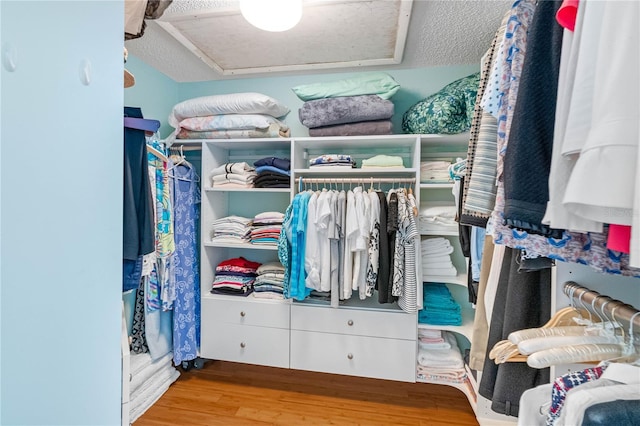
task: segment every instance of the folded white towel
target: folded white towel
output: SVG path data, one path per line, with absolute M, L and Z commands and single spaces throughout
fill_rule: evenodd
M 239 162 L 235 163 L 227 163 L 219 166 L 211 170 L 210 177 L 218 175 L 222 175 L 234 173 L 237 174 L 244 174 L 252 172 L 255 173 L 255 169 L 246 162 Z
M 450 276 L 457 276 L 457 270 L 453 266 L 449 268 L 427 268 L 423 267 L 423 275 L 429 275 Z
M 463 368 L 464 364 L 462 357 L 459 351 L 455 337 L 452 333 L 447 332 L 443 332 L 443 336 L 450 345 L 450 349 L 439 349 L 427 350 L 420 348 L 418 352 L 418 362 L 421 366 L 428 367 L 436 367 L 452 369 Z

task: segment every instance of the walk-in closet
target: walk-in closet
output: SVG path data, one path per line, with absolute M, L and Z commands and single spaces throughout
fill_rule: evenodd
M 640 424 L 640 227 L 639 214 L 640 68 L 640 3 L 629 0 L 338 0 L 268 0 L 198 1 L 178 0 L 32 1 L 0 1 L 0 130 L 0 425 L 409 425 L 630 426 Z

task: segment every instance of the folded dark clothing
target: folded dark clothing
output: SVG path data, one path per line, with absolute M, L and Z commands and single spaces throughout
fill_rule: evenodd
M 254 167 L 267 166 L 272 166 L 284 170 L 290 170 L 290 160 L 286 158 L 270 157 L 265 157 L 254 162 Z
M 258 176 L 254 182 L 254 187 L 262 187 L 266 184 L 272 185 L 270 184 L 285 184 L 288 186 L 290 182 L 290 177 L 280 175 L 272 174 L 262 176 Z
M 224 271 L 216 271 L 215 274 L 217 276 L 225 276 L 230 277 L 228 276 L 248 277 L 256 277 L 257 273 L 244 272 Z
M 261 173 L 270 172 L 287 176 L 290 176 L 290 171 L 281 169 L 274 166 L 264 165 L 266 166 L 260 166 L 256 168 L 256 171 L 259 176 Z
M 263 183 L 259 185 L 254 185 L 255 188 L 289 188 L 291 184 L 287 183 Z
M 242 289 L 223 288 L 211 289 L 210 293 L 215 294 L 222 294 L 240 296 L 245 297 L 252 293 L 253 291 L 253 287 L 250 288 Z

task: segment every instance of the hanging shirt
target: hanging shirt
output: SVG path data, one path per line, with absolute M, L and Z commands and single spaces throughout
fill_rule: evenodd
M 367 193 L 369 198 L 371 207 L 370 210 L 370 223 L 369 236 L 368 255 L 369 259 L 366 277 L 366 288 L 365 293 L 367 297 L 372 297 L 377 281 L 379 267 L 380 243 L 380 200 L 377 193 L 373 191 Z

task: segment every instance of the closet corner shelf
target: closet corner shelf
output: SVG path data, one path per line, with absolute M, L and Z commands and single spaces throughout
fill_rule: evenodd
M 285 193 L 289 194 L 291 190 L 290 188 L 257 188 L 253 187 L 249 188 L 232 188 L 210 187 L 205 189 L 205 192 L 256 192 L 279 193 Z
M 418 323 L 418 328 L 422 329 L 441 330 L 454 332 L 462 335 L 470 341 L 472 336 L 473 329 L 474 317 L 475 313 L 473 308 L 462 306 L 461 312 L 462 318 L 462 325 L 458 326 L 444 325 L 434 325 L 430 324 Z
M 452 383 L 443 381 L 433 380 L 417 377 L 416 376 L 416 382 L 419 383 L 436 384 L 454 387 L 464 393 L 468 400 L 475 413 L 477 409 L 477 392 L 475 388 L 471 389 L 470 390 L 470 386 L 473 387 L 472 382 L 468 385 L 464 383 Z
M 458 275 L 454 277 L 454 276 L 425 275 L 422 276 L 422 281 L 430 283 L 441 283 L 459 285 L 467 288 L 467 282 L 468 278 L 466 273 L 458 273 Z
M 231 248 L 249 249 L 278 251 L 277 245 L 262 245 L 247 243 L 229 243 L 209 242 L 205 242 L 204 245 L 206 247 Z

